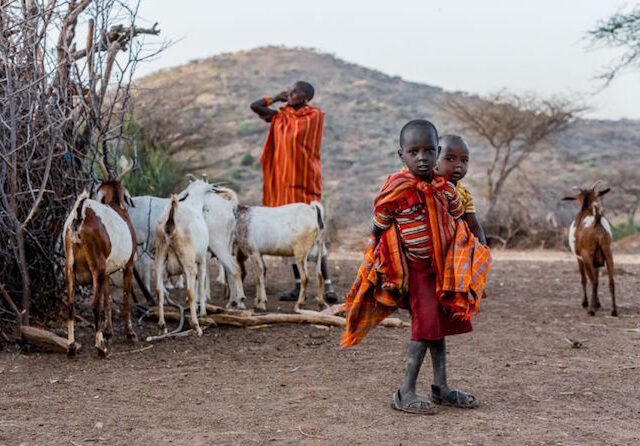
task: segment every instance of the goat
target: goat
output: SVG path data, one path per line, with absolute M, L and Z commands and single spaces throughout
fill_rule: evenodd
M 105 165 L 100 163 L 104 179 L 98 189 L 96 200 L 90 199 L 86 190 L 77 199 L 65 223 L 63 231 L 63 239 L 65 255 L 65 276 L 67 288 L 67 297 L 63 302 L 68 311 L 68 353 L 74 355 L 77 349 L 74 332 L 75 302 L 75 284 L 93 285 L 93 307 L 95 330 L 95 347 L 100 356 L 105 356 L 108 352 L 107 342 L 112 336 L 111 301 L 109 291 L 108 275 L 123 269 L 123 316 L 127 338 L 135 342 L 137 338 L 131 321 L 133 269 L 136 241 L 135 234 L 124 205 L 132 206 L 131 198 L 127 190 L 122 186 L 121 181 L 133 166 L 133 162 L 114 180 L 110 180 Z
M 564 197 L 563 200 L 572 200 L 581 202 L 581 208 L 569 229 L 569 245 L 572 252 L 577 257 L 583 291 L 583 301 L 581 305 L 585 308 L 589 306 L 588 313 L 593 316 L 601 306 L 597 293 L 599 273 L 599 269 L 606 264 L 609 280 L 609 286 L 612 302 L 611 316 L 618 316 L 615 296 L 614 271 L 613 257 L 611 250 L 612 234 L 611 227 L 608 221 L 603 215 L 604 211 L 599 198 L 611 190 L 608 188 L 600 191 L 596 190 L 599 180 L 590 189 L 580 189 L 577 195 Z M 592 297 L 589 305 L 587 297 L 587 276 L 592 284 Z
M 236 219 L 235 214 L 238 201 L 235 191 L 215 185 L 208 185 L 215 193 L 205 195 L 203 210 L 209 233 L 209 250 L 220 262 L 222 266 L 220 271 L 223 277 L 227 275 L 235 281 L 235 286 L 230 289 L 228 306 L 236 305 L 240 308 L 245 308 L 244 303 L 245 297 L 238 265 L 233 255 L 233 245 L 236 227 Z M 155 256 L 155 228 L 162 213 L 170 202 L 169 199 L 148 196 L 133 197 L 135 208 L 130 209 L 130 216 L 139 242 L 137 264 L 142 272 L 144 285 L 150 290 L 151 276 L 151 265 Z M 194 180 L 177 197 L 187 197 L 190 191 L 195 188 L 206 188 L 208 183 L 189 175 Z M 166 284 L 165 291 L 170 287 Z
M 216 185 L 212 185 L 201 180 L 194 179 L 181 194 L 188 194 L 194 189 L 210 187 L 214 193 L 205 195 L 203 212 L 209 233 L 209 249 L 221 264 L 225 282 L 232 284 L 227 289 L 229 293 L 227 307 L 247 308 L 244 303 L 245 297 L 240 269 L 233 252 L 237 223 L 236 214 L 238 206 L 238 198 L 233 190 Z
M 151 291 L 151 271 L 155 256 L 155 229 L 159 219 L 170 202 L 169 198 L 161 198 L 150 196 L 137 196 L 131 198 L 134 206 L 128 209 L 130 219 L 136 234 L 136 238 L 138 242 L 137 249 L 136 267 L 142 274 L 142 281 L 147 290 Z M 165 290 L 170 288 L 169 283 L 165 284 Z
M 267 300 L 265 286 L 265 267 L 262 255 L 268 255 L 288 257 L 294 256 L 301 278 L 300 292 L 294 310 L 298 313 L 304 303 L 308 281 L 307 258 L 315 244 L 318 248 L 318 259 L 322 258 L 324 231 L 324 209 L 319 202 L 314 201 L 310 204 L 298 203 L 275 207 L 252 207 L 238 206 L 238 224 L 236 237 L 238 261 L 242 269 L 242 277 L 246 275 L 244 263 L 248 258 L 254 258 L 259 268 L 258 285 L 254 305 L 256 309 L 265 311 Z M 324 296 L 324 280 L 321 273 L 321 261 L 316 263 L 316 272 L 318 280 L 317 302 L 320 308 L 325 307 Z
M 170 203 L 163 212 L 156 226 L 155 257 L 156 291 L 158 296 L 159 316 L 158 326 L 162 334 L 167 332 L 164 316 L 164 291 L 163 278 L 165 271 L 172 275 L 185 274 L 187 294 L 190 311 L 190 322 L 196 336 L 202 335 L 196 312 L 196 300 L 200 307 L 200 315 L 206 315 L 206 308 L 208 277 L 208 257 L 209 235 L 203 212 L 204 198 L 207 193 L 212 192 L 212 187 L 205 183 L 197 187 L 192 188 L 180 203 L 176 194 L 171 195 Z

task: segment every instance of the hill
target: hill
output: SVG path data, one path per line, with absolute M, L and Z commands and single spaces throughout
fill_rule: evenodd
M 447 121 L 438 110 L 434 102 L 445 95 L 454 94 L 433 86 L 405 81 L 313 50 L 267 47 L 219 55 L 155 73 L 138 81 L 136 86 L 137 112 L 141 122 L 161 122 L 164 130 L 180 141 L 174 157 L 190 162 L 194 170 L 207 172 L 211 178 L 230 182 L 247 204 L 258 204 L 261 196 L 261 171 L 259 157 L 268 126 L 250 111 L 249 102 L 266 95 L 274 95 L 301 79 L 309 80 L 317 88 L 313 103 L 326 111 L 323 144 L 324 201 L 334 229 L 338 231 L 342 242 L 359 243 L 368 228 L 372 198 L 388 174 L 401 166 L 396 154 L 399 129 L 408 120 L 419 117 L 433 120 L 441 132 L 459 130 L 456 123 Z M 581 120 L 555 141 L 553 149 L 537 155 L 524 170 L 511 180 L 510 193 L 523 194 L 521 199 L 530 200 L 533 218 L 543 218 L 551 211 L 563 225 L 574 209 L 559 206 L 559 198 L 573 186 L 615 171 L 620 163 L 640 164 L 636 151 L 640 143 L 640 121 Z M 483 202 L 485 148 L 483 142 L 470 137 L 473 150 L 468 180 L 481 209 Z

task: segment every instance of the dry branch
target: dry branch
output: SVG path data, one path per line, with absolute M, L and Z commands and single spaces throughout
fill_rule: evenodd
M 20 326 L 20 333 L 23 340 L 29 344 L 55 351 L 55 352 L 68 353 L 68 343 L 67 339 L 58 336 L 49 331 L 30 326 Z M 80 344 L 76 342 L 74 352 L 80 350 L 81 346 Z
M 201 317 L 200 316 L 199 321 L 201 325 L 208 325 L 212 324 L 223 325 L 227 325 L 239 327 L 251 327 L 264 325 L 281 324 L 304 324 L 345 327 L 347 321 L 342 317 L 324 314 L 317 312 L 306 310 L 301 314 L 268 313 L 264 314 L 256 315 L 247 310 L 243 311 L 223 310 L 225 311 Z M 404 322 L 397 318 L 387 318 L 379 324 L 384 327 L 395 328 L 409 327 L 408 323 Z M 178 312 L 172 309 L 165 309 L 165 320 L 178 321 L 180 318 Z M 150 310 L 150 314 L 157 318 L 158 312 L 158 308 L 154 307 Z
M 119 156 L 125 139 L 122 122 L 129 112 L 129 96 L 132 72 L 138 62 L 144 59 L 143 44 L 135 38 L 143 34 L 158 35 L 159 27 L 145 28 L 135 26 L 138 0 L 77 0 L 64 2 L 39 0 L 20 2 L 0 0 L 0 129 L 0 281 L 3 285 L 0 299 L 19 314 L 19 324 L 28 325 L 32 306 L 41 318 L 57 313 L 57 304 L 65 291 L 61 271 L 62 249 L 60 236 L 66 216 L 79 192 L 93 184 L 95 179 L 93 166 L 100 150 L 103 154 L 106 167 Z M 87 22 L 89 28 L 84 50 L 76 52 L 78 27 Z
M 515 170 L 522 169 L 523 163 L 529 159 L 532 154 L 544 148 L 553 136 L 567 129 L 585 108 L 578 105 L 567 99 L 544 99 L 531 95 L 520 96 L 503 91 L 484 98 L 473 96 L 447 95 L 438 101 L 438 106 L 449 117 L 458 122 L 461 131 L 469 131 L 486 141 L 490 150 L 489 163 L 486 176 L 487 190 L 486 194 L 489 204 L 487 215 L 491 215 L 508 179 Z

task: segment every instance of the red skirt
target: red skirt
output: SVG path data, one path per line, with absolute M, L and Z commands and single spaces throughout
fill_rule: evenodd
M 411 340 L 419 341 L 439 340 L 447 336 L 465 333 L 472 331 L 471 321 L 460 320 L 451 318 L 441 310 L 436 294 L 436 274 L 430 266 L 417 263 L 409 262 L 409 292 L 411 312 Z

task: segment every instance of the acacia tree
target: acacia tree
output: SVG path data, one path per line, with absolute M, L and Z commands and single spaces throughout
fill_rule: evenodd
M 484 98 L 474 96 L 448 95 L 438 103 L 439 109 L 459 123 L 463 131 L 469 131 L 486 141 L 491 153 L 486 178 L 486 194 L 489 204 L 486 216 L 491 215 L 508 178 L 517 169 L 522 169 L 523 163 L 534 153 L 542 149 L 549 142 L 551 137 L 567 129 L 583 109 L 565 100 L 543 100 L 533 96 L 521 96 L 503 92 Z
M 79 192 L 95 179 L 93 164 L 99 152 L 105 165 L 114 168 L 113 157 L 120 152 L 123 142 L 123 121 L 128 111 L 132 75 L 138 62 L 162 49 L 162 45 L 149 50 L 140 35 L 158 35 L 158 27 L 142 28 L 136 26 L 138 2 L 122 0 L 0 0 L 0 297 L 0 301 L 15 314 L 20 324 L 28 325 L 33 296 L 41 309 L 60 301 L 62 275 L 59 271 L 61 234 L 66 214 Z M 80 32 L 87 37 L 80 42 L 76 37 Z
M 630 66 L 638 66 L 640 63 L 640 7 L 636 6 L 634 9 L 626 13 L 621 12 L 614 14 L 607 19 L 599 22 L 596 27 L 588 31 L 588 35 L 595 46 L 607 46 L 624 50 L 623 54 L 612 61 L 610 65 L 600 77 L 605 80 L 607 84 L 611 82 L 620 71 Z
M 627 163 L 614 166 L 611 173 L 607 177 L 607 183 L 617 192 L 616 197 L 609 198 L 614 203 L 614 208 L 618 213 L 626 215 L 627 225 L 631 227 L 634 226 L 637 213 L 640 209 L 640 174 L 637 164 L 632 164 Z

